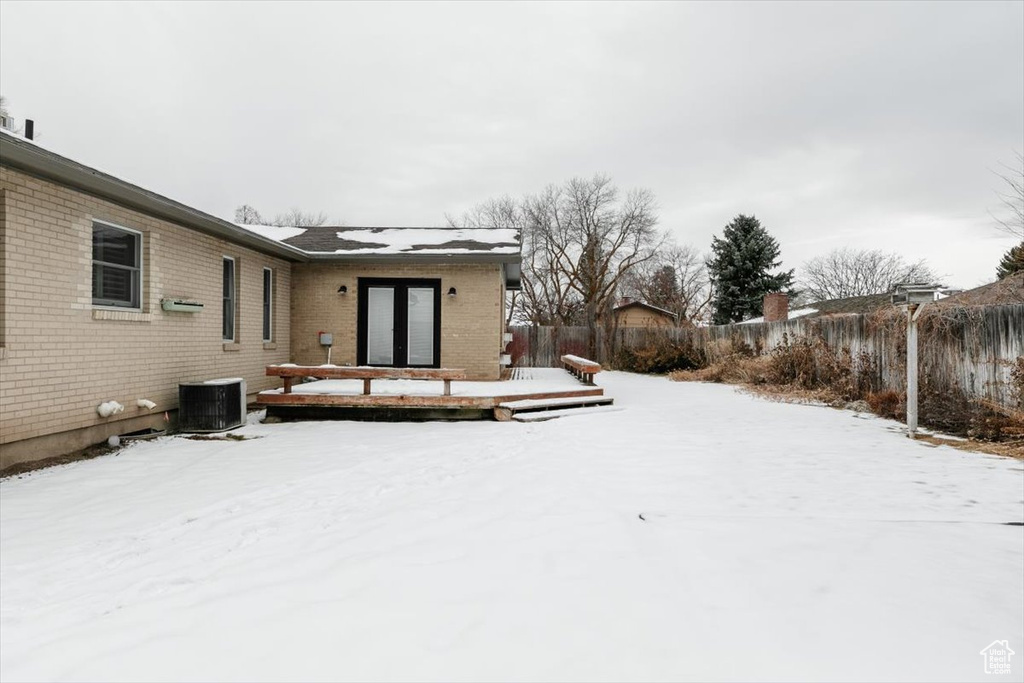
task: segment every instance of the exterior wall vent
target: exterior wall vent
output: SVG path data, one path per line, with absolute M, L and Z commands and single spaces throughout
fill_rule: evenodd
M 212 379 L 204 382 L 179 384 L 179 430 L 186 432 L 216 432 L 229 430 L 244 425 L 246 418 L 246 384 L 243 378 Z

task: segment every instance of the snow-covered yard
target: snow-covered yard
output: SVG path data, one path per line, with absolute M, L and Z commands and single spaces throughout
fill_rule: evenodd
M 600 378 L 622 411 L 536 423 L 301 423 L 247 426 L 245 441 L 202 441 L 174 438 L 134 445 L 119 454 L 0 481 L 0 678 L 79 680 L 425 680 L 983 680 L 982 648 L 999 638 L 1016 651 L 1012 680 L 1024 673 L 1024 531 L 1021 526 L 1024 492 L 1021 462 L 910 442 L 893 423 L 848 412 L 756 400 L 725 386 L 672 383 L 664 379 L 607 373 Z

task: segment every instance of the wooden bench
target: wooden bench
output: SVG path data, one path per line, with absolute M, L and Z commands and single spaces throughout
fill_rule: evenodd
M 359 366 L 355 367 L 279 365 L 273 365 L 266 368 L 266 375 L 281 377 L 284 382 L 283 394 L 291 393 L 293 383 L 296 378 L 311 377 L 322 379 L 359 379 L 363 381 L 363 395 L 369 395 L 371 391 L 371 380 L 379 379 L 444 380 L 443 396 L 451 396 L 450 384 L 452 380 L 466 380 L 466 375 L 463 369 L 407 368 L 387 368 Z
M 566 370 L 586 384 L 593 385 L 593 376 L 601 371 L 601 366 L 597 363 L 584 358 L 573 355 L 562 355 L 561 361 Z

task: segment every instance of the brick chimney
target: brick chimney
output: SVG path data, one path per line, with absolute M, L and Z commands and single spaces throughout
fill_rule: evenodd
M 765 322 L 775 322 L 788 320 L 789 304 L 787 294 L 779 292 L 765 295 L 763 302 L 763 315 Z

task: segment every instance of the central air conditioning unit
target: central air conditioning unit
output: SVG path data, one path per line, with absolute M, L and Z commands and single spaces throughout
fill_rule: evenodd
M 229 430 L 244 425 L 246 420 L 246 381 L 242 378 L 226 378 L 209 380 L 201 382 L 179 384 L 179 407 L 178 418 L 180 431 L 189 432 L 216 432 Z

